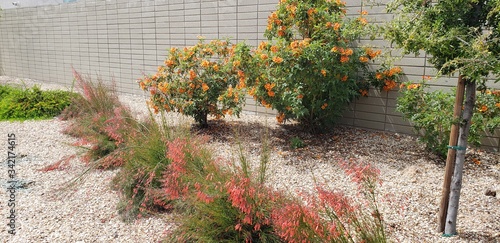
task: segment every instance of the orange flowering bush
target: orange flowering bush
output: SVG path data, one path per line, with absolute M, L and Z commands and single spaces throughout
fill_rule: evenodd
M 348 19 L 346 16 L 345 3 L 338 1 L 309 1 L 289 0 L 280 2 L 276 11 L 269 15 L 267 29 L 265 35 L 270 42 L 262 42 L 255 52 L 254 58 L 259 72 L 255 79 L 251 79 L 249 94 L 264 106 L 276 109 L 279 113 L 277 117 L 279 123 L 289 119 L 296 119 L 306 125 L 328 125 L 342 114 L 347 104 L 355 98 L 367 94 L 368 87 L 372 86 L 389 90 L 396 86 L 397 76 L 401 73 L 401 69 L 381 69 L 375 73 L 369 72 L 369 64 L 381 54 L 381 50 L 376 50 L 366 47 L 354 47 L 353 42 L 363 35 L 367 34 L 369 30 L 367 21 L 365 17 L 366 11 L 360 12 L 359 17 Z
M 150 92 L 151 96 L 149 104 L 155 111 L 164 110 L 168 112 L 175 111 L 192 117 L 203 126 L 207 126 L 207 115 L 213 115 L 218 118 L 227 115 L 239 115 L 244 99 L 247 76 L 244 68 L 251 57 L 249 47 L 243 43 L 235 45 L 226 40 L 214 40 L 206 44 L 202 37 L 196 45 L 179 49 L 172 47 L 163 65 L 158 67 L 158 71 L 154 74 L 139 80 L 139 84 L 142 89 Z
M 450 130 L 451 125 L 453 122 L 453 115 L 454 94 L 440 91 L 426 92 L 425 89 L 428 85 L 426 83 L 416 84 L 406 83 L 400 85 L 400 95 L 397 101 L 397 110 L 403 114 L 403 117 L 411 121 L 413 126 L 420 136 L 420 140 L 425 143 L 429 150 L 444 158 L 447 154 Z M 484 137 L 484 132 L 488 131 L 492 132 L 500 126 L 500 90 L 486 90 L 477 93 L 476 109 L 473 115 L 472 122 L 468 139 L 469 143 L 476 146 L 480 145 L 480 140 Z

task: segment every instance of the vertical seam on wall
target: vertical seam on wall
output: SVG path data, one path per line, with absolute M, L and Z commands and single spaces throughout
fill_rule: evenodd
M 201 2 L 203 1 L 200 1 L 198 7 L 199 5 L 198 9 L 200 10 L 199 12 L 200 18 L 200 22 L 199 20 L 200 24 L 200 36 L 203 36 L 203 28 L 201 22 L 202 22 L 201 17 L 202 16 L 201 13 Z
M 236 14 L 235 18 L 236 24 L 236 42 L 239 42 L 240 41 L 239 36 L 239 30 L 240 32 L 239 27 L 240 23 L 239 18 L 239 2 L 238 0 L 234 0 L 236 1 Z
M 171 27 L 171 23 L 170 4 L 167 0 L 166 6 L 167 4 L 167 13 L 168 29 L 168 35 L 169 47 L 172 47 L 172 41 L 171 32 L 172 34 Z
M 106 0 L 104 3 L 104 7 L 106 23 L 106 43 L 107 49 L 106 47 L 107 59 L 107 77 L 112 80 L 112 82 L 116 84 L 117 83 L 113 76 L 112 78 L 110 64 L 111 59 L 110 54 L 110 50 L 109 31 L 108 7 L 108 3 Z
M 130 58 L 129 56 L 130 60 L 130 67 L 129 67 L 132 73 L 132 42 L 130 24 L 131 24 L 130 19 L 130 11 L 128 11 L 128 24 L 129 46 Z M 125 80 L 127 80 L 126 78 Z
M 427 63 L 426 59 L 427 61 L 427 52 L 425 52 L 424 57 L 423 73 L 423 77 L 422 77 L 423 79 L 426 75 L 426 71 Z
M 153 6 L 153 12 L 154 30 L 154 48 L 155 62 L 158 66 L 159 64 L 159 60 L 157 60 L 158 55 L 157 34 L 157 30 L 156 25 L 157 21 L 156 14 L 156 1 L 154 1 Z
M 184 20 L 183 25 L 183 36 L 184 34 L 183 42 L 183 46 L 187 46 L 186 39 L 186 0 L 183 0 L 183 16 Z
M 220 39 L 220 13 L 219 8 L 220 10 L 219 1 L 217 1 L 217 2 L 217 39 Z
M 146 1 L 142 1 L 141 4 L 141 25 L 142 33 L 141 37 L 142 47 L 142 64 L 140 69 L 142 69 L 142 72 L 146 73 L 145 66 L 146 66 L 145 61 L 145 47 L 144 30 L 144 4 L 148 3 Z M 132 78 L 134 75 L 135 74 L 132 74 Z M 132 93 L 132 90 L 129 92 Z M 146 7 L 148 7 L 147 5 Z
M 88 38 L 86 42 L 87 51 L 86 49 L 87 60 L 86 65 L 88 69 L 84 71 L 89 73 L 87 74 L 92 76 L 90 68 L 91 67 L 90 46 L 90 38 Z M 89 16 L 90 12 L 88 8 L 89 5 L 90 7 L 90 3 L 88 6 L 87 3 L 85 7 L 86 15 L 86 23 L 87 31 L 86 35 L 89 36 L 89 30 L 90 32 L 89 25 Z

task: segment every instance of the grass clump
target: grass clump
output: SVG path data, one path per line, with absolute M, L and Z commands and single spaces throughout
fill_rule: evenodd
M 168 127 L 163 115 L 161 121 L 157 121 L 152 115 L 146 121 L 140 122 L 136 135 L 128 140 L 127 151 L 123 156 L 124 164 L 122 168 L 113 181 L 113 185 L 121 194 L 121 200 L 118 206 L 119 211 L 125 221 L 130 221 L 138 217 L 163 211 L 172 209 L 171 199 L 166 196 L 163 189 L 163 175 L 172 161 L 168 156 L 169 152 L 167 144 L 176 137 L 182 137 L 187 136 L 187 129 L 177 128 L 176 129 Z
M 40 119 L 51 119 L 58 115 L 70 104 L 72 99 L 79 96 L 77 94 L 72 92 L 59 90 L 51 90 L 45 91 L 41 90 L 39 86 L 34 86 L 30 88 L 20 88 L 4 85 L 0 85 L 0 120 L 17 120 Z
M 263 183 L 261 173 L 265 173 L 265 159 L 261 161 L 260 170 L 256 173 L 251 171 L 244 155 L 240 154 L 239 159 L 239 166 L 232 164 L 225 164 L 221 161 L 209 160 L 202 164 L 201 161 L 192 161 L 181 153 L 172 160 L 172 166 L 180 176 L 175 173 L 166 173 L 166 188 L 173 184 L 182 194 L 182 203 L 185 209 L 181 214 L 179 227 L 171 234 L 169 240 L 174 242 L 281 242 L 280 237 L 274 233 L 270 210 L 280 199 L 280 195 Z M 175 181 L 182 183 L 171 183 Z
M 100 80 L 94 82 L 88 77 L 84 77 L 73 69 L 75 79 L 77 83 L 77 87 L 84 96 L 72 99 L 72 104 L 65 109 L 61 116 L 62 119 L 71 119 L 71 123 L 65 128 L 64 133 L 81 139 L 80 144 L 90 146 L 83 159 L 88 162 L 95 161 L 96 166 L 103 169 L 117 167 L 123 165 L 123 159 L 122 155 L 128 139 L 133 138 L 136 134 L 138 124 L 137 120 L 133 117 L 129 108 L 121 104 L 115 91 L 112 87 L 107 86 Z

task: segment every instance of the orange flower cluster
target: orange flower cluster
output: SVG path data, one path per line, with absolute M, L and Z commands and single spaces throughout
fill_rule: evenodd
M 209 67 L 210 63 L 209 61 L 205 60 L 203 60 L 201 64 L 201 66 L 205 68 Z
M 196 77 L 197 76 L 195 71 L 193 70 L 189 70 L 189 78 L 192 82 Z
M 369 61 L 369 58 L 365 56 L 360 56 L 359 58 L 360 62 L 365 63 Z
M 361 95 L 361 96 L 365 97 L 368 96 L 368 91 L 363 89 L 359 90 L 359 91 Z
M 393 80 L 389 80 L 389 79 L 384 81 L 385 84 L 383 88 L 384 91 L 389 91 L 393 89 L 397 86 L 397 83 Z
M 409 90 L 413 89 L 417 89 L 421 87 L 421 85 L 419 84 L 411 84 L 407 86 L 408 91 Z
M 349 48 L 346 48 L 335 46 L 331 49 L 331 52 L 338 53 L 341 55 L 340 60 L 341 63 L 345 63 L 349 61 L 350 59 L 349 57 L 354 53 L 353 49 Z
M 169 90 L 169 84 L 166 82 L 160 82 L 158 85 L 158 89 L 163 93 L 168 94 Z
M 368 24 L 368 20 L 367 22 L 366 18 L 361 17 L 357 19 L 359 20 L 358 21 L 363 25 L 364 25 Z
M 399 67 L 394 67 L 388 70 L 384 71 L 384 75 L 386 75 L 388 77 L 393 77 L 395 75 L 402 73 L 402 69 Z
M 365 53 L 367 54 L 359 57 L 359 61 L 363 63 L 367 63 L 368 61 L 373 59 L 379 55 L 381 54 L 381 50 L 374 51 L 373 49 L 369 48 L 365 48 Z
M 166 66 L 171 67 L 174 65 L 174 61 L 170 59 L 166 59 L 168 60 L 164 60 L 166 61 L 164 62 Z
M 276 84 L 275 83 L 269 84 L 271 83 L 266 83 L 265 86 L 264 86 L 267 92 L 268 96 L 273 97 L 275 96 L 275 94 L 273 90 L 273 88 L 274 88 Z
M 318 13 L 318 10 L 315 8 L 312 8 L 308 9 L 307 13 L 310 19 L 311 18 L 312 18 L 314 14 Z
M 282 62 L 283 62 L 283 58 L 275 56 L 275 57 L 272 58 L 273 62 L 274 62 L 278 64 Z
M 280 124 L 284 122 L 285 118 L 285 114 L 283 113 L 279 113 L 276 117 L 278 123 L 280 123 Z
M 344 55 L 343 54 L 340 58 L 340 61 L 341 63 L 345 63 L 349 61 L 349 57 Z
M 269 109 L 270 108 L 272 107 L 271 104 L 267 103 L 264 99 L 261 99 L 260 102 L 264 107 Z
M 243 71 L 239 70 L 237 72 L 237 76 L 239 80 L 239 82 L 237 86 L 235 86 L 239 89 L 242 89 L 246 87 L 246 75 Z
M 208 89 L 209 91 L 209 86 L 205 83 L 202 83 L 202 89 L 205 93 Z
M 396 76 L 402 73 L 402 69 L 399 67 L 394 67 L 390 69 L 382 71 L 383 72 L 376 72 L 375 77 L 376 80 L 383 81 L 384 87 L 383 85 L 383 90 L 385 91 L 389 91 L 397 87 L 397 83 L 395 82 Z
M 272 51 L 270 52 L 277 53 L 279 50 L 278 46 L 273 45 L 274 46 L 271 46 L 270 50 Z
M 487 111 L 488 111 L 488 107 L 486 105 L 482 105 L 479 109 L 479 112 L 483 113 Z
M 335 31 L 338 31 L 340 29 L 341 25 L 340 23 L 335 23 L 333 27 Z

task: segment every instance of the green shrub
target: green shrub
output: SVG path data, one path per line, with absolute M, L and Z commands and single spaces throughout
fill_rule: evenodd
M 267 29 L 265 35 L 270 41 L 261 43 L 255 53 L 253 62 L 256 66 L 253 72 L 258 72 L 257 77 L 249 80 L 250 94 L 261 104 L 266 107 L 276 109 L 279 113 L 277 118 L 280 123 L 288 119 L 296 119 L 304 125 L 313 128 L 319 126 L 326 127 L 330 126 L 340 117 L 350 101 L 361 95 L 367 95 L 367 91 L 370 85 L 386 90 L 390 90 L 396 86 L 396 79 L 402 70 L 398 68 L 382 68 L 375 73 L 369 71 L 368 63 L 377 57 L 382 51 L 376 51 L 368 47 L 353 47 L 356 40 L 370 31 L 363 10 L 357 18 L 347 19 L 345 5 L 340 1 L 310 1 L 290 0 L 280 2 L 276 11 L 269 15 Z
M 7 85 L 0 85 L 0 100 L 1 100 L 7 96 L 15 90 L 15 88 L 11 86 Z
M 302 148 L 306 146 L 306 145 L 303 140 L 298 137 L 293 137 L 290 141 L 290 147 L 293 149 Z
M 207 118 L 209 114 L 218 117 L 222 117 L 226 115 L 239 115 L 244 99 L 247 75 L 242 68 L 250 57 L 250 49 L 245 44 L 241 43 L 234 45 L 228 41 L 214 40 L 209 43 L 205 43 L 202 37 L 197 45 L 181 49 L 171 48 L 168 58 L 164 61 L 165 66 L 160 66 L 157 73 L 151 76 L 144 77 L 139 83 L 142 89 L 150 91 L 151 97 L 150 105 L 156 112 L 160 110 L 175 111 L 192 117 L 203 126 L 207 126 Z
M 53 90 L 43 91 L 37 86 L 30 88 L 18 88 L 2 85 L 0 87 L 0 120 L 6 120 L 47 119 L 52 118 L 60 114 L 70 103 L 72 98 L 77 96 L 77 94 L 71 92 L 59 90 Z
M 447 155 L 450 131 L 452 123 L 457 121 L 453 121 L 454 94 L 441 91 L 426 92 L 427 83 L 413 84 L 407 83 L 402 86 L 397 102 L 397 110 L 402 113 L 404 118 L 410 121 L 416 131 L 420 136 L 420 140 L 426 145 L 427 149 L 443 158 Z M 468 141 L 471 145 L 480 146 L 480 140 L 484 137 L 484 132 L 488 131 L 493 132 L 500 124 L 500 91 L 497 90 L 493 91 L 489 90 L 477 93 L 476 111 L 474 113 Z

